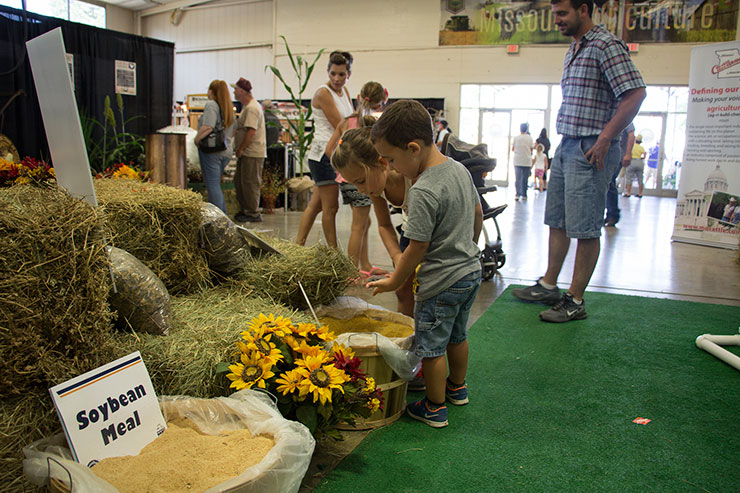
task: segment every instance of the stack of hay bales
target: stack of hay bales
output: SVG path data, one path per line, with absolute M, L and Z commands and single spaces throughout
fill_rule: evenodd
M 16 185 L 12 187 L 0 189 L 0 357 L 3 363 L 0 370 L 0 485 L 21 485 L 19 461 L 22 446 L 49 433 L 59 426 L 48 393 L 48 388 L 108 362 L 115 356 L 110 339 L 111 314 L 107 302 L 110 283 L 108 262 L 104 249 L 102 219 L 92 207 L 58 189 Z
M 105 215 L 106 226 L 111 233 L 113 245 L 130 253 L 152 270 L 164 283 L 170 294 L 182 294 L 193 293 L 210 285 L 211 279 L 205 255 L 200 246 L 199 228 L 201 223 L 201 195 L 160 184 L 144 183 L 126 179 L 97 179 L 95 183 L 96 195 L 100 206 Z

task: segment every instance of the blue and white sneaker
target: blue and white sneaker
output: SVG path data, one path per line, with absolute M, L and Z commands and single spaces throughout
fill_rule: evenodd
M 454 387 L 448 379 L 446 382 L 446 400 L 455 405 L 459 406 L 467 404 L 469 401 L 468 397 L 467 386 L 465 383 L 461 386 Z
M 447 406 L 443 405 L 436 408 L 431 408 L 426 398 L 412 403 L 407 404 L 406 409 L 408 415 L 413 418 L 435 428 L 440 428 L 448 426 L 447 413 L 448 413 Z

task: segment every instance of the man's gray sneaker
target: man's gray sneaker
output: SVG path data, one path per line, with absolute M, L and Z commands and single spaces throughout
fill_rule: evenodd
M 585 308 L 585 301 L 582 301 L 581 304 L 576 304 L 573 299 L 572 295 L 566 292 L 558 302 L 549 309 L 544 311 L 539 314 L 541 320 L 549 322 L 560 323 L 576 320 L 585 319 L 587 315 Z
M 512 292 L 514 296 L 524 301 L 539 302 L 550 305 L 557 303 L 561 298 L 561 294 L 558 288 L 549 289 L 541 285 L 539 281 L 532 286 L 514 289 Z

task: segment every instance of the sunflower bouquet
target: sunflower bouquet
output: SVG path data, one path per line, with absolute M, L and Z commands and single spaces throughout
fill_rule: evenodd
M 15 184 L 41 184 L 51 180 L 55 180 L 54 168 L 45 162 L 31 157 L 25 157 L 19 164 L 0 156 L 0 186 L 9 186 Z
M 364 374 L 360 367 L 361 361 L 350 348 L 334 342 L 335 336 L 327 327 L 304 323 L 293 324 L 290 319 L 280 316 L 261 314 L 250 321 L 236 344 L 235 363 L 229 364 L 226 376 L 231 382 L 230 387 L 239 390 L 246 388 L 263 389 L 276 396 L 278 408 L 285 418 L 302 422 L 316 436 L 323 434 L 336 438 L 342 438 L 334 426 L 341 423 L 354 424 L 356 418 L 366 418 L 382 407 L 382 392 L 376 386 L 374 379 Z

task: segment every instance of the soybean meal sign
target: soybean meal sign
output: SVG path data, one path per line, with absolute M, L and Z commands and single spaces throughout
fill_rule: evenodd
M 69 445 L 75 460 L 90 467 L 105 458 L 138 454 L 142 448 L 152 441 L 166 429 L 166 423 L 162 415 L 152 383 L 139 352 L 138 351 L 49 389 Z

